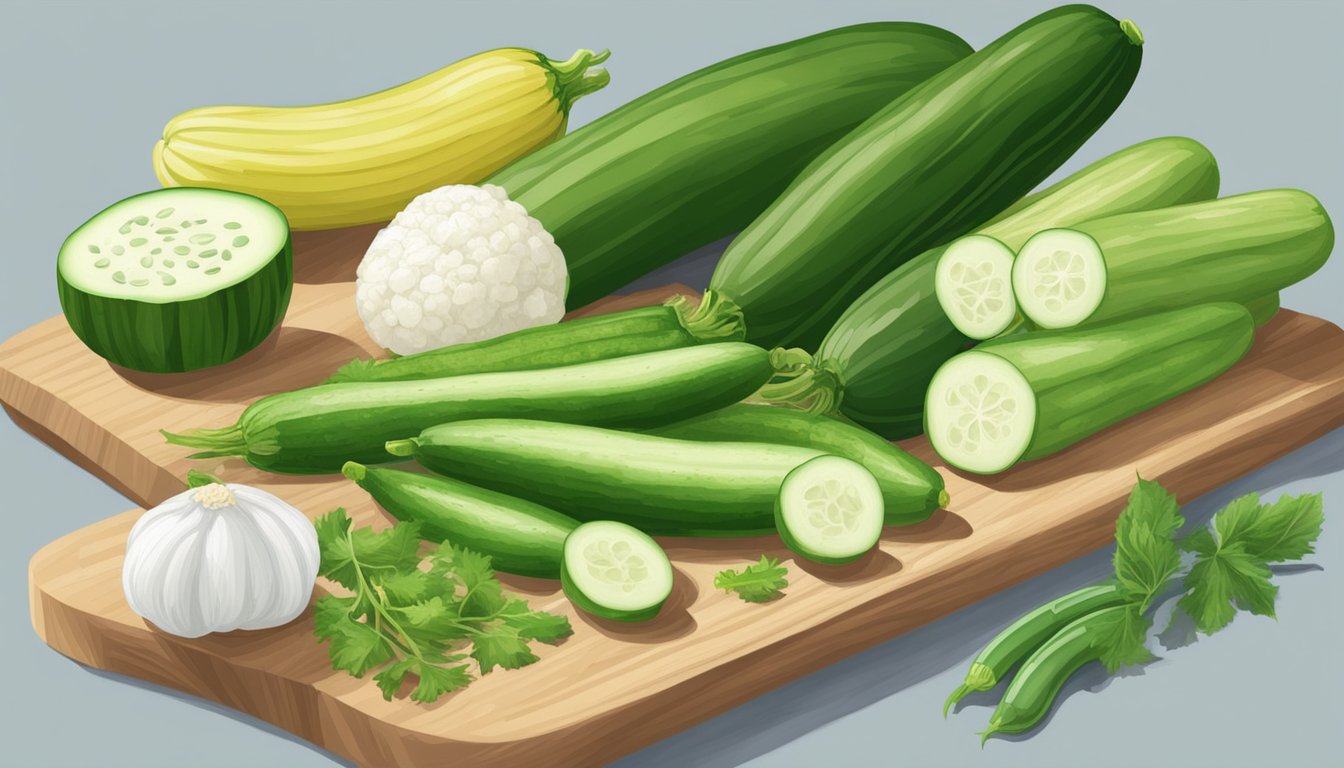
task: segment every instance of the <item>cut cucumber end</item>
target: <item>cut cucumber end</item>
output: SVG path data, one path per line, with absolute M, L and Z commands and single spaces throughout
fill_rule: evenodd
M 984 474 L 999 472 L 1012 466 L 1025 454 L 1033 435 L 1036 416 L 1036 402 L 1034 393 L 1026 378 L 1009 362 L 988 352 L 972 350 L 958 355 L 943 365 L 935 374 L 927 392 L 925 410 L 926 431 L 934 450 L 949 464 L 965 471 Z
M 385 449 L 389 454 L 400 457 L 408 457 L 413 455 L 417 444 L 415 439 L 403 439 L 399 440 L 387 441 L 385 444 Z
M 1094 314 L 1105 296 L 1107 283 L 1107 269 L 1101 249 L 1093 238 L 1079 231 L 1068 229 L 1049 229 L 1033 235 L 1023 246 L 1012 266 L 1012 289 L 1024 314 L 1039 327 L 1049 329 L 1066 328 L 1078 325 Z
M 565 538 L 561 574 L 562 590 L 579 609 L 603 618 L 619 621 L 643 621 L 655 617 L 671 593 L 673 582 L 672 566 L 660 546 L 649 536 L 626 524 L 610 521 L 596 521 L 579 525 Z
M 776 523 L 779 534 L 789 549 L 801 556 L 821 563 L 838 564 L 850 562 L 864 555 L 876 545 L 881 533 L 885 510 L 881 489 L 871 472 L 856 462 L 838 456 L 823 455 L 804 462 L 787 474 L 781 486 L 776 507 Z
M 359 483 L 363 481 L 366 475 L 366 466 L 352 461 L 347 461 L 341 468 L 341 473 L 353 482 Z
M 1012 277 L 1014 254 L 1008 246 L 995 238 L 983 235 L 970 235 L 954 241 L 939 258 L 935 279 L 935 289 L 941 308 L 961 334 L 977 340 L 989 339 L 1003 332 L 1012 324 L 1017 311 L 1013 295 Z

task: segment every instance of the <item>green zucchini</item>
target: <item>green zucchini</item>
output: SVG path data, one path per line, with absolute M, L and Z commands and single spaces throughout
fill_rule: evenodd
M 936 510 L 947 505 L 949 500 L 942 476 L 922 461 L 870 431 L 843 420 L 789 408 L 750 404 L 736 404 L 729 407 L 649 430 L 653 434 L 685 440 L 740 442 L 744 440 L 799 446 L 853 460 L 868 469 L 878 481 L 884 500 L 886 525 L 909 525 L 923 522 Z
M 1023 312 L 1037 327 L 1061 328 L 1104 323 L 1168 309 L 1218 301 L 1250 302 L 1287 287 L 1311 275 L 1326 262 L 1334 245 L 1332 221 L 1316 198 L 1301 190 L 1283 189 L 1256 192 L 1157 210 L 1123 214 L 1085 222 L 1066 229 L 1050 229 L 1036 234 L 1024 244 L 1012 268 L 1013 288 Z
M 665 553 L 652 538 L 633 527 L 614 521 L 595 521 L 581 524 L 564 540 L 561 579 L 563 592 L 580 609 L 605 619 L 627 622 L 645 621 L 654 618 L 670 595 L 674 583 L 672 567 Z
M 169 443 L 201 449 L 194 457 L 241 456 L 258 468 L 281 473 L 336 473 L 347 460 L 367 464 L 389 461 L 384 442 L 413 436 L 431 425 L 462 419 L 512 416 L 636 428 L 667 423 L 726 406 L 751 394 L 770 376 L 769 354 L 753 345 L 731 342 L 629 356 L 544 370 L 483 373 L 418 381 L 329 384 L 268 396 L 250 405 L 232 426 L 216 429 L 197 429 L 181 435 L 163 432 Z
M 92 217 L 65 240 L 57 257 L 57 286 L 62 309 L 75 335 L 97 354 L 111 362 L 135 370 L 160 373 L 191 371 L 232 361 L 261 344 L 280 323 L 291 297 L 293 277 L 292 249 L 288 222 L 278 208 L 254 196 L 219 190 L 179 188 L 144 193 L 119 201 Z
M 793 345 L 813 350 L 840 314 L 879 278 L 929 248 L 979 227 L 1053 173 L 1106 121 L 1127 94 L 1140 68 L 1142 38 L 1133 22 L 1121 22 L 1091 6 L 1071 5 L 1044 12 L 921 84 L 873 116 L 805 168 L 785 193 L 731 243 L 716 269 L 709 286 L 741 307 L 746 319 L 747 340 L 764 345 Z
M 1150 408 L 1215 378 L 1243 357 L 1254 339 L 1254 322 L 1242 304 L 1220 303 L 1201 305 L 1090 328 L 1035 332 L 992 340 L 950 359 L 935 373 L 926 397 L 926 430 L 933 448 L 949 465 L 974 473 L 990 474 L 1061 450 L 1108 426 Z
M 496 570 L 523 575 L 559 579 L 565 538 L 579 525 L 577 520 L 536 504 L 445 477 L 346 462 L 341 472 L 370 494 L 379 506 L 399 520 L 420 523 L 422 538 L 439 542 L 448 541 L 489 556 Z
M 410 456 L 427 469 L 544 505 L 581 520 L 614 520 L 632 525 L 651 535 L 714 537 L 756 535 L 775 532 L 775 509 L 782 482 L 794 468 L 824 453 L 799 446 L 744 442 L 697 442 L 583 426 L 518 419 L 484 419 L 431 426 L 412 439 L 388 442 L 387 450 L 395 456 Z
M 830 330 L 813 356 L 801 350 L 778 350 L 771 354 L 778 367 L 777 378 L 759 393 L 766 400 L 844 416 L 893 440 L 921 432 L 924 397 L 931 377 L 942 363 L 970 346 L 971 340 L 957 329 L 939 305 L 934 278 L 944 249 L 935 247 L 884 277 L 852 304 Z M 1142 142 L 1100 159 L 1052 186 L 1028 196 L 978 231 L 1016 250 L 1032 235 L 1047 227 L 1066 226 L 1102 216 L 1210 199 L 1218 194 L 1219 176 L 1214 156 L 1199 143 L 1187 138 L 1166 137 Z
M 857 560 L 876 546 L 882 530 L 884 517 L 882 492 L 872 474 L 857 462 L 837 456 L 822 455 L 805 462 L 787 473 L 779 489 L 776 507 L 776 529 L 789 550 L 807 559 L 826 564 L 843 564 Z
M 534 370 L 720 341 L 742 340 L 741 324 L 729 308 L 719 307 L 719 300 L 709 291 L 697 305 L 680 295 L 662 305 L 534 327 L 479 342 L 461 344 L 385 360 L 355 360 L 341 368 L 327 383 L 366 381 L 404 381 L 474 373 L 514 370 Z
M 872 23 L 842 28 L 740 55 L 684 76 L 629 103 L 504 168 L 484 182 L 500 186 L 547 229 L 565 255 L 569 276 L 568 307 L 579 307 L 604 296 L 664 263 L 742 229 L 766 208 L 810 160 L 898 96 L 972 52 L 959 37 L 936 27 L 907 23 Z

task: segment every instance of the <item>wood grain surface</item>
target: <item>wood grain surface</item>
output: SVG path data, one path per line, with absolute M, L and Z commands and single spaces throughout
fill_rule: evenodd
M 505 576 L 506 585 L 542 608 L 570 616 L 576 633 L 557 647 L 540 646 L 538 664 L 516 671 L 497 671 L 432 705 L 418 705 L 401 696 L 386 702 L 372 682 L 331 671 L 324 647 L 315 642 L 309 613 L 283 628 L 184 640 L 158 631 L 130 611 L 121 592 L 120 574 L 125 538 L 141 510 L 126 512 L 63 537 L 36 553 L 30 564 L 31 621 L 52 648 L 82 663 L 186 691 L 255 715 L 362 765 L 595 765 L 629 753 L 834 661 L 930 621 L 1107 543 L 1136 471 L 1169 487 L 1184 502 L 1280 456 L 1344 423 L 1344 332 L 1326 321 L 1285 311 L 1259 332 L 1252 354 L 1223 377 L 1156 409 L 1111 428 L 1063 453 L 988 479 L 963 476 L 938 463 L 922 438 L 903 444 L 943 472 L 953 502 L 923 525 L 886 529 L 880 548 L 858 563 L 834 568 L 798 561 L 773 537 L 730 540 L 661 540 L 675 566 L 675 593 L 656 621 L 630 627 L 577 614 L 550 581 Z M 247 403 L 265 394 L 317 382 L 354 356 L 376 353 L 353 310 L 353 283 L 345 282 L 374 227 L 355 235 L 309 235 L 297 243 L 299 284 L 282 328 L 258 350 L 227 366 L 193 374 L 159 377 L 116 369 L 84 349 L 60 317 L 41 323 L 0 345 L 0 399 L 17 423 L 141 504 L 148 507 L 181 490 L 188 466 L 271 490 L 313 516 L 344 505 L 359 523 L 387 524 L 388 519 L 358 488 L 338 477 L 287 477 L 264 474 L 236 460 L 189 461 L 186 450 L 165 444 L 156 430 L 230 424 Z M 780 557 L 791 569 L 787 597 L 769 604 L 751 605 L 712 589 L 713 573 L 763 554 Z M 673 289 L 608 302 L 592 312 L 648 303 Z

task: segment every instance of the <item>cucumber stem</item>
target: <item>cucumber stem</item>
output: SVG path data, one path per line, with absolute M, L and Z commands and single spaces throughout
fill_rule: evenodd
M 389 441 L 385 443 L 385 450 L 392 455 L 402 457 L 407 457 L 413 455 L 417 442 L 415 438 L 407 439 Z
M 1120 28 L 1133 45 L 1138 46 L 1142 46 L 1144 42 L 1144 38 L 1142 32 L 1134 21 L 1130 19 L 1124 19 L 1120 21 Z
M 342 466 L 341 471 L 343 475 L 354 482 L 359 483 L 364 480 L 366 473 L 366 466 L 352 461 L 348 461 Z
M 938 505 L 938 508 L 945 508 L 950 501 L 950 495 L 945 488 L 940 490 L 937 501 Z
M 209 458 L 244 455 L 247 453 L 247 442 L 238 424 L 230 427 L 214 429 L 196 429 L 180 434 L 171 433 L 165 430 L 160 430 L 167 443 L 177 445 L 205 450 L 192 454 L 189 458 Z
M 786 405 L 815 414 L 836 415 L 843 393 L 843 384 L 837 371 L 825 361 L 818 361 L 806 351 L 798 348 L 774 348 L 770 354 L 770 361 L 775 370 L 775 376 L 756 393 L 755 398 L 779 405 Z
M 743 312 L 737 303 L 715 291 L 706 289 L 698 305 L 693 306 L 687 296 L 679 295 L 667 300 L 664 304 L 675 311 L 678 320 L 685 330 L 700 343 L 718 341 L 744 341 L 746 336 L 745 320 Z

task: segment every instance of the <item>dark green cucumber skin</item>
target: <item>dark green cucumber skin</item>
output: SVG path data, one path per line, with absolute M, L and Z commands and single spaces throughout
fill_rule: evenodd
M 1332 222 L 1316 197 L 1296 189 L 1277 189 L 1237 195 L 1158 210 L 1137 212 L 1097 219 L 1071 228 L 1091 236 L 1103 251 L 1108 276 L 1106 293 L 1101 303 L 1083 325 L 1102 324 L 1154 311 L 1217 301 L 1250 302 L 1287 287 L 1315 273 L 1327 260 L 1335 243 Z
M 929 248 L 975 229 L 1032 189 L 1070 157 L 1119 106 L 1138 73 L 1142 50 L 1110 15 L 1090 6 L 1072 5 L 1044 12 L 915 88 L 869 119 L 809 165 L 775 203 L 736 238 L 722 257 L 709 286 L 741 306 L 747 319 L 747 339 L 765 346 L 796 346 L 812 351 L 843 311 L 879 278 Z
M 938 366 L 975 343 L 957 330 L 938 304 L 934 281 L 938 259 L 946 248 L 939 247 L 923 253 L 878 281 L 846 310 L 821 342 L 813 362 L 830 370 L 841 386 L 840 412 L 888 439 L 902 439 L 922 432 L 924 395 Z M 1219 172 L 1211 152 L 1195 141 L 1179 137 L 1165 137 L 1142 142 L 1096 161 L 1054 185 L 1023 199 L 979 230 L 1017 249 L 1038 230 L 1077 223 L 1086 218 L 1171 206 L 1211 199 L 1218 195 Z
M 61 308 L 75 335 L 95 353 L 114 364 L 137 371 L 156 373 L 178 373 L 216 366 L 233 361 L 260 345 L 278 326 L 289 305 L 293 286 L 292 245 L 288 237 L 279 252 L 253 275 L 220 291 L 192 300 L 167 303 L 155 303 L 91 295 L 69 285 L 59 271 L 56 277 Z
M 940 474 L 919 459 L 862 427 L 831 417 L 789 408 L 749 404 L 735 405 L 651 430 L 652 434 L 687 440 L 736 442 L 746 440 L 799 446 L 846 458 L 861 464 L 873 474 L 883 491 L 886 525 L 911 525 L 925 521 L 939 508 L 945 482 Z
M 642 610 L 634 611 L 627 611 L 615 610 L 601 605 L 593 601 L 576 586 L 573 580 L 569 575 L 567 567 L 562 566 L 560 576 L 563 593 L 575 606 L 588 613 L 603 619 L 622 622 L 640 622 L 653 619 L 658 614 L 666 600 Z
M 681 323 L 675 310 L 667 306 L 653 306 L 526 329 L 494 338 L 381 361 L 356 361 L 357 375 L 345 376 L 338 372 L 329 382 L 347 380 L 374 381 L 404 381 L 476 373 L 549 368 L 641 353 L 686 347 L 700 343 Z
M 331 384 L 269 396 L 249 406 L 238 420 L 244 445 L 237 450 L 252 465 L 272 472 L 310 474 L 337 472 L 346 460 L 373 465 L 391 460 L 384 447 L 387 441 L 412 437 L 428 426 L 462 419 L 500 417 L 534 418 L 626 428 L 650 427 L 682 419 L 739 401 L 758 389 L 772 374 L 768 353 L 750 344 L 726 342 L 542 370 L 486 373 L 417 381 Z
M 625 105 L 497 172 L 486 183 L 499 185 L 548 229 L 565 255 L 570 278 L 567 306 L 574 308 L 593 302 L 665 263 L 744 228 L 772 202 L 805 165 L 843 135 L 907 90 L 971 53 L 969 45 L 948 31 L 921 24 L 880 22 L 842 28 L 740 55 L 681 77 Z
M 1090 328 L 1035 332 L 986 342 L 976 347 L 977 351 L 993 354 L 1012 364 L 1028 380 L 1037 398 L 1037 415 L 1033 438 L 1020 461 L 1028 461 L 1059 451 L 1108 426 L 1146 410 L 1214 379 L 1240 360 L 1251 347 L 1256 326 L 1243 304 L 1220 303 L 1201 305 Z
M 490 556 L 496 570 L 522 575 L 554 579 L 559 579 L 565 537 L 580 524 L 577 520 L 533 503 L 446 477 L 378 467 L 365 467 L 363 479 L 356 481 L 385 510 L 400 520 L 420 523 L 422 538 L 438 542 L 447 541 Z
M 516 419 L 485 419 L 444 424 L 426 429 L 417 437 L 413 457 L 427 469 L 539 503 L 583 521 L 610 520 L 626 523 L 650 535 L 711 537 L 774 534 L 775 504 L 783 478 L 798 465 L 823 453 L 802 447 L 743 442 L 703 443 L 573 425 Z
M 1261 297 L 1250 301 L 1245 304 L 1257 327 L 1263 326 L 1272 320 L 1278 313 L 1281 307 L 1280 296 L 1277 292 L 1270 295 Z

